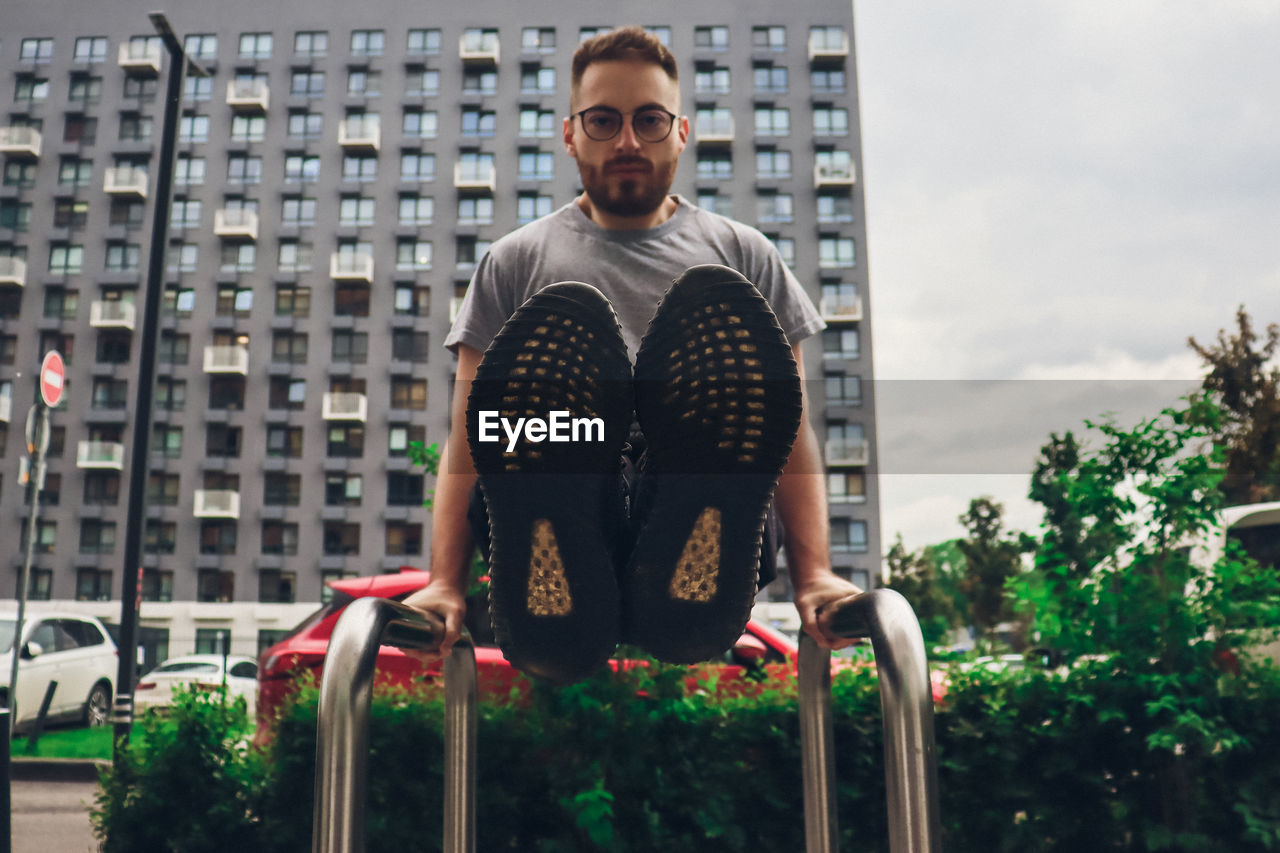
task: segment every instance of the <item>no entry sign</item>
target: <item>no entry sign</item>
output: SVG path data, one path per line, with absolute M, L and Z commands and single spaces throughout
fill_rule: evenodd
M 52 408 L 57 406 L 62 396 L 65 383 L 65 367 L 63 359 L 57 351 L 50 351 L 45 356 L 42 362 L 39 378 L 39 386 L 42 399 L 47 406 Z

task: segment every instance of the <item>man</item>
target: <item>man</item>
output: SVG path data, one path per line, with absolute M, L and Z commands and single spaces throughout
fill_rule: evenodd
M 550 444 L 529 445 L 513 458 L 477 443 L 478 403 L 467 399 L 483 359 L 482 382 L 497 382 L 498 392 L 474 395 L 500 408 L 503 387 L 508 400 L 528 336 L 568 314 L 598 350 L 582 360 L 604 368 L 592 393 L 611 411 L 604 424 L 616 442 L 617 419 L 631 420 L 611 389 L 628 384 L 627 364 L 619 367 L 619 352 L 636 359 L 636 376 L 659 380 L 672 357 L 657 346 L 694 311 L 713 311 L 713 304 L 691 306 L 719 287 L 732 322 L 748 327 L 745 349 L 717 365 L 732 371 L 746 351 L 784 349 L 767 363 L 791 372 L 787 383 L 774 373 L 754 393 L 796 391 L 791 450 L 779 458 L 774 504 L 785 535 L 789 570 L 803 629 L 828 649 L 851 644 L 822 633 L 815 616 L 819 607 L 860 591 L 831 571 L 824 475 L 816 437 L 803 412 L 803 363 L 800 340 L 822 328 L 821 319 L 770 243 L 758 231 L 698 209 L 669 191 L 690 128 L 680 109 L 676 63 L 667 48 L 639 27 L 628 27 L 586 40 L 573 57 L 570 116 L 563 123 L 564 148 L 577 161 L 584 193 L 567 206 L 496 241 L 480 264 L 446 343 L 458 356 L 451 431 L 442 458 L 435 496 L 430 583 L 405 603 L 441 616 L 447 629 L 441 651 L 447 655 L 462 626 L 468 566 L 476 541 L 467 519 L 469 505 L 487 510 L 495 549 L 490 555 L 496 630 L 508 658 L 523 656 L 518 633 L 535 643 L 565 634 L 538 632 L 568 615 L 584 620 L 573 626 L 586 650 L 578 661 L 555 660 L 555 650 L 535 650 L 516 666 L 561 682 L 576 679 L 619 635 L 610 623 L 622 618 L 621 640 L 643 633 L 656 645 L 687 610 L 689 632 L 702 622 L 696 591 L 651 620 L 627 598 L 645 559 L 620 555 L 616 585 L 606 558 L 596 571 L 569 564 L 589 547 L 598 558 L 612 543 L 583 545 L 580 538 L 614 522 L 608 489 L 592 491 L 561 519 L 539 519 L 518 484 L 541 482 L 540 503 L 570 501 L 578 486 L 548 480 Z M 698 562 L 699 544 L 732 520 L 729 494 L 724 516 L 694 509 L 693 533 L 665 531 L 683 550 L 660 582 Z M 681 480 L 672 463 L 683 438 L 664 436 L 669 485 L 632 498 L 651 511 L 696 487 L 701 470 Z M 761 407 L 772 419 L 765 430 L 781 434 L 791 417 L 785 405 Z M 645 553 L 659 552 L 658 535 L 641 522 L 634 548 Z M 563 476 L 603 478 L 612 460 L 592 458 L 585 468 Z M 681 649 L 678 638 L 664 658 L 678 660 L 707 649 L 699 643 Z M 485 497 L 475 496 L 477 474 L 467 441 L 491 469 L 480 473 Z M 637 417 L 645 427 L 664 418 L 646 410 L 645 395 L 637 392 Z M 724 474 L 753 483 L 766 466 Z M 587 594 L 571 595 L 560 587 L 566 573 Z M 741 525 L 731 535 L 727 526 L 723 546 L 738 541 Z M 741 599 L 741 570 L 729 582 Z M 655 315 L 655 307 L 673 280 L 677 282 Z M 755 446 L 740 436 L 733 452 Z M 539 386 L 553 396 L 566 384 Z M 529 600 L 511 598 L 529 588 Z M 709 610 L 709 620 L 729 623 Z M 554 285 L 579 280 L 593 285 Z M 499 577 L 520 572 L 514 582 Z

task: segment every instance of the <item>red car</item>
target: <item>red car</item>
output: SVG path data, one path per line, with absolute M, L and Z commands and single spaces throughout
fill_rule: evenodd
M 401 600 L 425 585 L 430 573 L 406 567 L 397 574 L 353 578 L 332 582 L 333 599 L 301 623 L 286 638 L 261 653 L 257 708 L 260 725 L 266 726 L 291 691 L 299 673 L 310 670 L 319 679 L 330 636 L 343 608 L 356 598 L 370 596 Z M 692 691 L 710 675 L 718 676 L 716 683 L 718 691 L 740 693 L 759 689 L 760 677 L 743 678 L 747 668 L 763 667 L 767 677 L 783 678 L 795 672 L 799 649 L 786 636 L 752 620 L 740 640 L 723 660 L 692 666 L 687 684 Z M 483 595 L 468 608 L 467 623 L 475 644 L 480 695 L 508 695 L 519 676 L 494 643 L 489 626 Z M 411 685 L 441 679 L 440 662 L 424 666 L 395 647 L 384 646 L 379 650 L 376 684 Z

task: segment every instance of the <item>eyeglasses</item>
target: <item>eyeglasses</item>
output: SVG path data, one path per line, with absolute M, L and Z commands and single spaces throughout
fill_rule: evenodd
M 670 134 L 678 115 L 659 107 L 648 107 L 635 111 L 632 115 L 631 126 L 637 138 L 645 142 L 655 143 L 665 140 Z M 572 114 L 580 119 L 585 134 L 591 139 L 597 141 L 609 141 L 620 133 L 623 125 L 624 113 L 611 107 L 597 106 Z

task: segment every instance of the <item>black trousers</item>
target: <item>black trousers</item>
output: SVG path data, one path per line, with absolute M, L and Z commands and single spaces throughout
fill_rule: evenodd
M 622 448 L 615 498 L 605 505 L 602 523 L 606 537 L 613 545 L 619 568 L 625 565 L 643 520 L 632 517 L 631 508 L 645 477 L 645 445 L 643 435 L 633 430 L 628 442 Z M 763 536 L 757 586 L 761 589 L 777 577 L 777 558 L 785 540 L 785 533 L 772 499 L 768 505 Z M 469 498 L 467 518 L 474 539 L 487 563 L 489 559 L 489 528 L 488 515 L 482 490 L 477 482 Z

